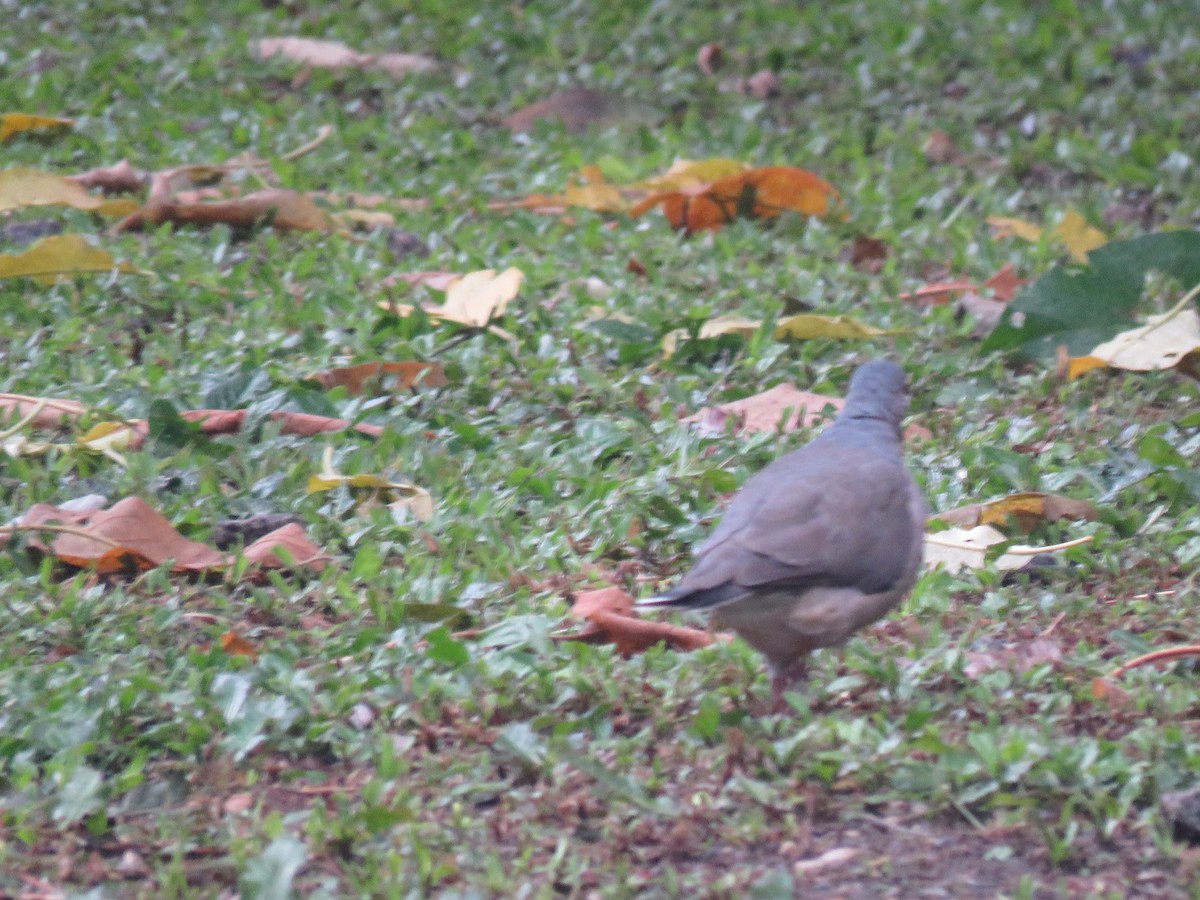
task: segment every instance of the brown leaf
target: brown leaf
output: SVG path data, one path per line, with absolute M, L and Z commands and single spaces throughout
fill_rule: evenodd
M 140 191 L 147 185 L 149 178 L 148 174 L 134 170 L 126 159 L 111 166 L 92 169 L 69 177 L 73 181 L 87 189 L 98 189 L 106 194 L 119 193 L 135 193 Z
M 849 261 L 854 268 L 872 274 L 877 274 L 881 269 L 889 254 L 889 245 L 885 241 L 862 234 L 855 236 L 849 255 Z
M 293 523 L 284 526 L 264 536 L 245 548 L 243 554 L 246 559 L 264 569 L 283 568 L 308 568 L 319 572 L 325 568 L 330 558 L 311 541 L 301 526 Z M 278 554 L 277 550 L 287 551 L 288 560 Z
M 305 230 L 328 231 L 331 225 L 330 217 L 305 195 L 287 189 L 268 189 L 225 200 L 181 202 L 177 197 L 150 201 L 142 208 L 113 227 L 118 232 L 143 229 L 146 225 L 155 225 L 168 222 L 178 225 L 210 226 L 223 224 L 233 228 L 248 229 L 269 222 L 273 228 L 281 230 Z
M 723 53 L 720 43 L 710 42 L 701 46 L 697 53 L 697 65 L 703 74 L 713 76 L 723 63 Z
M 1024 279 L 1020 278 L 1016 273 L 1011 263 L 1006 263 L 999 271 L 984 283 L 984 287 L 991 290 L 993 296 L 996 300 L 1006 303 L 1011 301 L 1020 287 L 1028 282 Z
M 642 652 L 662 642 L 678 650 L 690 651 L 711 644 L 714 637 L 706 631 L 671 625 L 665 622 L 639 619 L 633 611 L 633 598 L 618 587 L 610 587 L 577 594 L 570 612 L 572 616 L 587 619 L 588 625 L 576 633 L 554 636 L 558 640 L 581 640 L 589 642 L 612 642 L 623 656 L 628 656 Z
M 224 554 L 203 544 L 185 538 L 173 528 L 167 519 L 138 497 L 130 497 L 119 501 L 107 510 L 73 513 L 45 504 L 35 505 L 20 521 L 25 527 L 50 523 L 69 524 L 86 533 L 58 535 L 48 547 L 38 539 L 31 540 L 31 545 L 46 550 L 65 563 L 82 568 L 93 567 L 106 574 L 127 572 L 130 568 L 145 569 L 157 567 L 171 559 L 173 572 L 196 572 L 221 567 L 226 561 Z
M 629 103 L 618 94 L 582 87 L 555 94 L 548 98 L 525 107 L 509 115 L 504 121 L 504 126 L 515 132 L 530 131 L 538 120 L 560 120 L 567 130 L 576 133 L 586 131 L 591 125 L 611 122 L 623 117 L 630 107 Z
M 974 290 L 975 286 L 972 281 L 965 279 L 932 282 L 910 292 L 901 293 L 899 297 L 903 300 L 916 300 L 931 305 L 941 305 L 951 302 L 955 294 L 964 291 Z
M 975 321 L 975 325 L 972 331 L 972 336 L 978 339 L 985 337 L 992 332 L 1000 320 L 1006 308 L 1006 304 L 1001 301 L 981 296 L 973 291 L 967 291 L 959 298 L 957 307 L 960 312 L 970 315 Z
M 924 154 L 928 162 L 934 165 L 943 165 L 949 163 L 962 162 L 962 155 L 955 146 L 947 133 L 939 129 L 934 129 L 929 135 L 923 148 Z
M 387 390 L 406 390 L 416 387 L 440 387 L 449 384 L 442 366 L 438 364 L 409 361 L 396 362 L 372 362 L 332 369 L 315 374 L 313 378 L 325 388 L 345 387 L 349 395 L 354 396 L 362 394 L 369 382 Z
M 1092 695 L 1095 699 L 1104 701 L 1113 706 L 1130 706 L 1133 702 L 1132 696 L 1122 688 L 1106 678 L 1096 677 L 1091 682 Z
M 1039 637 L 1029 641 L 987 652 L 967 651 L 964 655 L 967 661 L 964 667 L 964 674 L 973 678 L 993 669 L 1005 669 L 1016 674 L 1023 673 L 1041 664 L 1061 662 L 1062 656 L 1061 648 L 1057 641 L 1051 638 Z
M 707 407 L 681 421 L 700 423 L 701 431 L 707 436 L 717 436 L 726 433 L 726 420 L 732 416 L 739 422 L 735 432 L 740 434 L 773 433 L 779 430 L 790 431 L 803 426 L 810 426 L 826 419 L 824 409 L 830 405 L 839 412 L 844 404 L 844 399 L 805 392 L 785 383 L 750 397 L 720 405 L 714 408 Z

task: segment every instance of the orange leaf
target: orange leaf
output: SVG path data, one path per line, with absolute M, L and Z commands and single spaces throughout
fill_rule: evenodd
M 844 404 L 844 399 L 805 392 L 785 383 L 755 395 L 713 407 L 706 407 L 681 421 L 699 423 L 703 434 L 725 434 L 725 421 L 732 417 L 739 423 L 735 431 L 740 434 L 773 433 L 781 428 L 787 432 L 803 425 L 813 425 L 824 420 L 823 410 L 829 404 L 838 412 Z
M 416 386 L 427 387 L 439 387 L 449 384 L 443 368 L 440 364 L 409 361 L 397 362 L 370 362 L 347 367 L 334 368 L 314 375 L 314 379 L 328 390 L 340 386 L 346 388 L 348 394 L 353 396 L 362 394 L 368 382 L 375 381 L 382 386 L 386 380 L 388 387 L 393 390 L 406 390 Z
M 223 651 L 229 655 L 242 656 L 257 660 L 258 654 L 256 647 L 248 640 L 236 632 L 231 630 L 221 635 L 219 642 Z
M 620 588 L 609 587 L 577 594 L 570 612 L 573 616 L 586 619 L 589 625 L 575 633 L 556 636 L 557 640 L 574 640 L 592 642 L 612 642 L 623 656 L 630 656 L 663 642 L 678 650 L 692 650 L 711 644 L 714 637 L 706 631 L 672 625 L 665 622 L 639 619 L 633 611 L 633 598 Z
M 266 223 L 279 230 L 306 230 L 327 231 L 330 226 L 330 217 L 305 195 L 285 189 L 266 189 L 235 198 L 211 201 L 195 200 L 183 202 L 177 197 L 152 200 L 142 208 L 114 226 L 115 231 L 139 230 L 148 224 L 153 225 L 169 222 L 176 224 L 208 226 L 223 224 L 234 228 L 247 229 Z

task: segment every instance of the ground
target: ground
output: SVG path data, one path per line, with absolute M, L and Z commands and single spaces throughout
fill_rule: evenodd
M 1109 241 L 1197 226 L 1195 47 L 1188 4 L 1046 2 L 758 4 L 417 3 L 339 8 L 305 3 L 172 3 L 6 6 L 0 52 L 0 112 L 72 118 L 71 127 L 11 135 L 3 163 L 70 175 L 127 160 L 140 172 L 231 162 L 239 192 L 281 187 L 314 198 L 318 217 L 358 204 L 358 223 L 286 230 L 293 208 L 250 226 L 166 223 L 133 229 L 77 207 L 34 206 L 1 213 L 0 254 L 21 254 L 46 230 L 82 234 L 138 272 L 82 274 L 53 283 L 0 277 L 0 392 L 82 403 L 80 418 L 19 427 L 6 402 L 0 521 L 88 495 L 142 498 L 186 538 L 211 546 L 226 519 L 286 514 L 323 555 L 326 567 L 173 569 L 174 563 L 104 572 L 38 550 L 38 535 L 15 528 L 0 562 L 0 896 L 308 896 L 1188 897 L 1200 890 L 1198 857 L 1160 805 L 1162 796 L 1194 787 L 1200 766 L 1200 709 L 1190 660 L 1143 666 L 1096 684 L 1139 653 L 1194 641 L 1195 566 L 1200 559 L 1199 392 L 1183 372 L 1098 370 L 1070 380 L 1055 357 L 986 348 L 972 313 L 902 295 L 954 278 L 981 285 L 1006 267 L 1030 282 L 1074 261 L 1053 226 L 1073 211 Z M 935 513 L 1028 490 L 1090 503 L 1094 517 L 1036 521 L 1014 540 L 1040 546 L 1091 538 L 1030 571 L 929 571 L 894 615 L 815 659 L 784 713 L 773 712 L 760 657 L 738 640 L 622 656 L 610 643 L 561 640 L 582 626 L 567 611 L 580 592 L 614 585 L 641 597 L 672 584 L 744 479 L 821 426 L 747 436 L 682 421 L 700 410 L 782 384 L 841 397 L 855 364 L 887 354 L 913 379 L 905 455 Z M 841 205 L 826 216 L 743 217 L 716 231 L 680 235 L 663 217 L 514 200 L 563 193 L 586 165 L 620 185 L 659 175 L 681 158 L 809 169 L 837 189 Z M 511 268 L 525 276 L 494 331 L 380 307 L 445 299 L 395 275 Z M 251 41 L 290 34 L 335 40 L 363 53 L 422 53 L 436 64 L 398 75 L 374 57 L 335 71 L 254 52 Z M 445 385 L 327 387 L 329 369 L 379 360 L 440 363 Z M 777 339 L 776 321 L 801 312 L 847 316 L 885 333 L 851 339 Z M 511 113 L 579 85 L 605 94 L 576 102 L 580 131 L 546 120 L 514 134 Z M 92 424 L 148 419 L 146 443 L 109 453 L 72 445 Z M 237 433 L 205 436 L 178 415 L 197 408 L 246 410 Z M 750 334 L 662 343 L 728 314 L 766 322 Z M 327 451 L 336 470 L 408 487 L 309 489 Z M 1170 309 L 1192 285 L 1153 276 L 1137 315 Z M 295 434 L 283 413 L 342 418 L 365 429 Z M 1035 241 L 993 233 L 995 215 L 1045 226 Z

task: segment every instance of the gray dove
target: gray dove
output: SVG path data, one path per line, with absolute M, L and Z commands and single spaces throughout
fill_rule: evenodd
M 695 551 L 695 565 L 671 591 L 639 602 L 637 606 L 695 610 L 712 609 L 715 626 L 733 630 L 766 657 L 772 673 L 772 692 L 778 709 L 789 681 L 803 676 L 807 655 L 814 649 L 842 644 L 853 632 L 879 619 L 899 603 L 915 582 L 921 561 L 926 507 L 903 460 L 900 424 L 909 402 L 905 373 L 897 364 L 881 359 L 860 366 L 853 375 L 844 407 L 837 420 L 812 442 L 776 460 L 746 481 L 713 534 Z

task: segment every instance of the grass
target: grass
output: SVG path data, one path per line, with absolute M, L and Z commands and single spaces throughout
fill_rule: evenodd
M 983 281 L 1007 263 L 1035 278 L 1059 262 L 1061 247 L 990 238 L 986 215 L 1047 220 L 1075 208 L 1115 238 L 1196 225 L 1194 47 L 1188 4 L 910 3 L 812 6 L 655 3 L 410 4 L 339 8 L 318 4 L 97 4 L 82 10 L 8 3 L 0 59 L 0 109 L 75 117 L 71 132 L 4 144 L 5 162 L 70 173 L 128 158 L 138 169 L 221 162 L 246 151 L 275 159 L 332 124 L 334 134 L 309 155 L 274 166 L 284 187 L 428 199 L 397 224 L 429 244 L 429 258 L 396 260 L 383 233 L 354 236 L 162 227 L 101 242 L 153 276 L 88 277 L 52 286 L 0 281 L 0 391 L 79 399 L 100 419 L 146 417 L 152 402 L 251 409 L 255 427 L 216 444 L 152 441 L 123 466 L 73 450 L 0 460 L 0 516 L 92 493 L 145 497 L 187 536 L 206 541 L 221 518 L 293 512 L 335 563 L 320 575 L 197 581 L 155 570 L 127 580 L 66 571 L 17 547 L 0 559 L 0 894 L 48 896 L 219 896 L 492 896 L 915 896 L 940 884 L 963 896 L 1185 896 L 1200 889 L 1196 858 L 1159 812 L 1160 795 L 1194 785 L 1200 762 L 1193 666 L 1127 674 L 1128 704 L 1095 700 L 1090 681 L 1143 650 L 1192 640 L 1199 534 L 1197 386 L 1176 373 L 1099 373 L 1065 384 L 1050 365 L 985 354 L 948 307 L 924 311 L 895 298 L 944 273 Z M 761 715 L 767 692 L 758 657 L 738 641 L 684 655 L 661 648 L 624 660 L 604 646 L 553 643 L 570 591 L 616 582 L 642 594 L 680 574 L 732 488 L 808 435 L 701 439 L 678 416 L 783 382 L 840 394 L 855 363 L 891 352 L 914 377 L 913 420 L 933 435 L 910 448 L 910 461 L 935 511 L 1020 490 L 1051 490 L 1097 503 L 1097 524 L 1045 523 L 1029 539 L 1044 544 L 1095 533 L 1051 571 L 1007 580 L 994 572 L 925 575 L 901 610 L 838 653 L 820 654 L 793 716 Z M 573 219 L 487 210 L 490 201 L 561 189 L 582 164 L 648 177 L 676 160 L 714 156 L 810 168 L 840 188 L 850 219 L 740 221 L 714 235 L 680 238 L 655 214 L 635 223 L 578 210 Z M 526 272 L 525 288 L 502 323 L 515 342 L 381 313 L 379 281 L 395 271 L 510 267 Z M 725 313 L 774 319 L 800 304 L 899 331 L 886 341 L 696 342 L 663 362 L 660 336 Z M 311 72 L 249 55 L 248 39 L 293 33 L 338 39 L 360 49 L 434 53 L 457 68 L 396 80 L 376 71 Z M 653 111 L 580 137 L 548 123 L 519 138 L 496 124 L 502 115 L 577 82 L 616 91 Z M 308 377 L 334 364 L 432 358 L 447 365 L 449 387 L 367 400 L 318 391 Z M 305 494 L 328 445 L 340 470 L 403 477 L 433 493 L 435 518 L 416 524 L 344 492 Z M 384 436 L 288 437 L 265 418 L 274 409 L 300 409 L 386 425 Z M 968 675 L 970 658 L 1047 635 L 1061 660 Z M 886 240 L 891 254 L 875 275 L 841 261 L 855 233 Z M 725 88 L 765 67 L 780 75 L 780 97 L 762 102 Z M 945 130 L 967 160 L 934 166 L 921 151 L 931 129 Z M 715 79 L 695 67 L 696 49 L 717 40 L 727 63 Z M 590 322 L 596 304 L 631 317 L 637 328 L 606 332 Z M 83 212 L 34 210 L 84 234 L 103 230 Z M 218 638 L 234 629 L 256 645 L 258 660 L 224 653 Z M 848 847 L 854 858 L 809 872 L 796 864 Z M 606 300 L 588 296 L 587 277 L 612 289 Z

